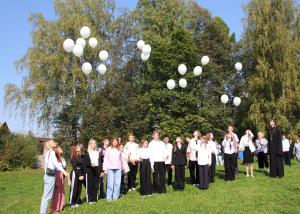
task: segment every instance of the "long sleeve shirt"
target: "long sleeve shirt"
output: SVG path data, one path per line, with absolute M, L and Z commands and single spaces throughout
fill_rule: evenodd
M 256 139 L 256 144 L 255 142 L 257 150 L 258 153 L 262 152 L 266 154 L 267 154 L 268 150 L 268 142 L 266 138 L 261 138 L 263 139 Z
M 152 140 L 149 144 L 148 148 L 150 149 L 151 153 L 150 161 L 153 166 L 154 162 L 165 162 L 168 156 L 165 144 L 163 141 L 157 140 Z
M 211 152 L 210 148 L 208 144 L 206 145 L 203 143 L 199 143 L 197 147 L 198 155 L 198 165 L 211 165 L 212 160 L 211 156 Z
M 140 160 L 145 160 L 149 159 L 150 161 L 151 155 L 151 150 L 148 148 L 139 148 L 137 152 L 139 160 L 142 161 Z M 153 170 L 153 162 L 151 162 L 151 167 Z
M 244 151 L 245 147 L 249 147 L 250 151 L 253 152 L 255 151 L 255 147 L 252 140 L 254 137 L 254 136 L 250 131 L 250 134 L 248 135 L 244 135 L 241 139 L 239 147 L 240 150 Z
M 106 151 L 105 153 L 103 166 L 103 170 L 106 171 L 109 169 L 122 169 L 122 164 L 123 158 L 122 153 L 118 150 L 120 149 L 109 147 Z
M 187 151 L 189 154 L 189 160 L 192 161 L 197 161 L 197 152 L 198 146 L 201 142 L 200 140 L 196 139 L 191 139 L 189 142 L 188 146 Z
M 224 151 L 225 154 L 231 154 L 235 153 L 237 144 L 235 141 L 227 140 L 225 139 L 222 143 L 222 144 Z
M 167 143 L 166 145 L 165 143 L 167 154 L 167 159 L 165 160 L 165 164 L 171 164 L 172 160 L 172 155 L 173 145 L 171 143 Z
M 209 141 L 208 142 L 208 146 L 209 146 L 211 151 L 213 154 L 217 154 L 218 152 L 216 142 L 215 142 L 211 140 Z
M 283 152 L 288 152 L 290 147 L 290 144 L 288 139 L 283 139 L 282 142 L 282 148 Z
M 51 150 L 47 152 L 45 156 L 45 160 L 44 165 L 45 172 L 46 174 L 46 169 L 48 168 L 54 170 L 60 171 L 64 173 L 65 171 L 65 170 L 62 165 L 63 164 L 59 163 L 57 159 L 54 151 L 52 150 Z
M 139 160 L 137 158 L 137 151 L 139 147 L 139 145 L 137 143 L 133 142 L 127 142 L 125 146 L 124 145 L 124 150 L 128 156 L 128 161 L 135 161 Z

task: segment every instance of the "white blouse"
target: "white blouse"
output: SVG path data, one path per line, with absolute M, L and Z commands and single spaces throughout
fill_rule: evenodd
M 211 165 L 211 150 L 208 144 L 206 145 L 202 143 L 199 143 L 197 148 L 198 154 L 198 165 Z
M 187 152 L 189 153 L 189 160 L 192 161 L 197 161 L 197 153 L 196 155 L 198 148 L 198 146 L 201 142 L 201 140 L 197 139 L 197 140 L 193 138 L 193 139 L 190 140 L 187 148 Z
M 152 163 L 157 162 L 165 162 L 168 156 L 165 144 L 163 141 L 159 140 L 152 140 L 149 144 L 148 148 L 149 148 L 151 152 L 151 156 L 150 159 Z
M 208 142 L 208 146 L 209 146 L 211 151 L 213 154 L 217 154 L 218 152 L 216 142 L 215 142 L 211 140 L 209 141 Z
M 128 156 L 128 161 L 137 161 L 137 150 L 139 149 L 139 145 L 137 143 L 133 142 L 127 142 L 125 146 L 124 145 L 124 150 L 125 152 Z
M 90 161 L 91 159 L 91 164 L 95 166 L 99 166 L 99 152 L 97 151 L 89 151 Z
M 171 164 L 172 159 L 172 155 L 173 145 L 171 143 L 167 143 L 166 145 L 165 143 L 167 154 L 167 159 L 165 160 L 165 164 Z

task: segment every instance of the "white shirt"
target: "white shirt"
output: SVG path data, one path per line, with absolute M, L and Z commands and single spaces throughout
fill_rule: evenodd
M 137 155 L 139 159 L 146 160 L 151 158 L 151 150 L 148 148 L 139 148 L 137 151 Z M 151 161 L 151 167 L 153 170 L 153 164 Z
M 282 142 L 282 148 L 283 152 L 288 152 L 290 147 L 290 144 L 288 139 L 283 139 Z
M 166 147 L 164 142 L 160 140 L 152 140 L 149 144 L 148 148 L 150 149 L 151 153 L 151 155 L 150 160 L 152 164 L 155 162 L 165 162 L 166 159 L 168 155 L 167 156 L 167 152 Z
M 172 155 L 173 145 L 171 143 L 167 143 L 166 145 L 165 143 L 167 154 L 167 159 L 165 160 L 165 164 L 171 164 L 172 159 Z
M 211 152 L 210 148 L 208 144 L 205 147 L 205 144 L 201 143 L 199 143 L 197 147 L 198 155 L 198 165 L 211 165 Z
M 235 148 L 237 143 L 234 141 L 229 141 L 225 139 L 222 143 L 222 145 L 224 149 L 224 153 L 227 154 L 231 154 L 235 153 Z
M 210 140 L 209 142 L 208 140 L 208 146 L 209 146 L 211 151 L 213 154 L 217 154 L 218 153 L 216 143 L 214 141 Z
M 138 148 L 139 150 L 139 145 L 137 143 L 133 142 L 127 142 L 125 146 L 124 145 L 124 150 L 125 152 L 128 156 L 128 160 L 131 161 L 136 161 L 138 160 L 137 153 Z
M 254 136 L 250 131 L 249 136 L 247 135 L 242 136 L 239 147 L 240 150 L 243 151 L 245 150 L 245 147 L 249 147 L 250 151 L 253 152 L 255 151 L 255 147 L 254 147 L 252 139 L 254 138 Z
M 57 158 L 56 157 L 55 152 L 52 150 L 51 150 L 47 152 L 45 156 L 45 160 L 44 164 L 45 172 L 46 174 L 46 169 L 48 168 L 54 170 L 54 169 L 62 172 L 65 172 L 64 167 L 63 169 L 62 163 L 58 162 Z
M 257 151 L 258 153 L 262 152 L 267 153 L 268 151 L 268 141 L 264 138 L 260 139 L 262 140 L 256 139 L 256 143 Z
M 189 160 L 192 161 L 197 161 L 197 157 L 196 153 L 198 148 L 198 146 L 201 142 L 201 140 L 197 139 L 197 140 L 193 138 L 193 139 L 190 140 L 188 146 L 187 151 L 189 154 Z
M 90 157 L 91 163 L 91 164 L 95 166 L 99 166 L 99 152 L 97 151 L 90 151 L 88 152 Z

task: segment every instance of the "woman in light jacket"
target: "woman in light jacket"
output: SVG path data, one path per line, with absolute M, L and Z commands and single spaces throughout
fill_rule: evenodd
M 243 151 L 244 162 L 246 170 L 246 176 L 249 177 L 249 169 L 250 171 L 251 177 L 254 178 L 253 171 L 253 165 L 254 159 L 253 161 L 254 151 L 256 150 L 252 140 L 254 136 L 251 131 L 252 130 L 246 130 L 246 132 L 244 136 L 241 139 L 239 147 L 240 150 Z

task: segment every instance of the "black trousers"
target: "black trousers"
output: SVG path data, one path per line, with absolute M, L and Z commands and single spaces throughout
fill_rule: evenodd
M 175 175 L 174 190 L 184 190 L 185 184 L 185 165 L 175 165 Z
M 283 152 L 283 157 L 285 164 L 286 165 L 287 165 L 291 166 L 291 162 L 290 153 L 288 150 L 287 152 Z
M 209 174 L 208 165 L 199 165 L 199 177 L 200 181 L 199 186 L 200 189 L 208 189 L 209 185 Z
M 81 202 L 80 196 L 81 196 L 82 187 L 83 181 L 80 181 L 78 176 L 76 175 L 74 171 L 72 171 L 71 174 L 71 178 L 70 195 L 70 202 L 69 200 L 70 205 L 80 204 Z
M 234 153 L 234 172 L 236 176 L 238 173 L 238 153 Z
M 235 153 L 231 154 L 224 154 L 224 160 L 225 174 L 225 178 L 227 181 L 231 181 L 235 180 L 235 162 L 236 158 L 235 157 Z
M 270 157 L 270 177 L 283 177 L 284 175 L 284 167 L 283 160 L 282 156 L 274 155 L 271 154 Z
M 100 173 L 98 169 L 89 169 L 88 171 L 87 169 L 86 180 L 86 184 L 87 198 L 87 202 L 95 202 L 98 200 L 99 182 L 100 177 Z
M 263 167 L 268 168 L 269 168 L 269 164 L 267 156 L 267 154 L 263 152 L 259 152 L 257 155 L 258 161 L 258 165 L 260 169 L 265 168 Z
M 130 162 L 128 163 L 129 167 L 130 171 L 129 170 L 128 177 L 128 189 L 136 188 L 136 178 L 138 170 L 138 165 L 137 161 L 135 164 L 133 164 Z
M 211 165 L 209 167 L 209 182 L 212 183 L 214 182 L 214 179 L 216 171 L 216 156 L 213 152 L 211 158 L 212 160 Z
M 165 167 L 166 167 L 167 181 L 167 185 L 172 185 L 172 169 L 170 164 L 166 164 Z
M 189 169 L 191 181 L 191 184 L 199 184 L 199 169 L 197 161 L 189 161 Z
M 154 192 L 161 193 L 166 193 L 165 173 L 165 162 L 154 162 L 153 183 L 153 188 Z
M 152 175 L 151 168 L 151 164 L 149 159 L 143 159 L 140 163 L 140 192 L 142 196 L 146 195 L 150 195 L 152 194 L 152 190 L 151 173 Z
M 106 187 L 104 187 L 104 176 L 103 176 L 99 178 L 99 194 L 100 198 L 105 198 L 106 196 L 105 191 Z

